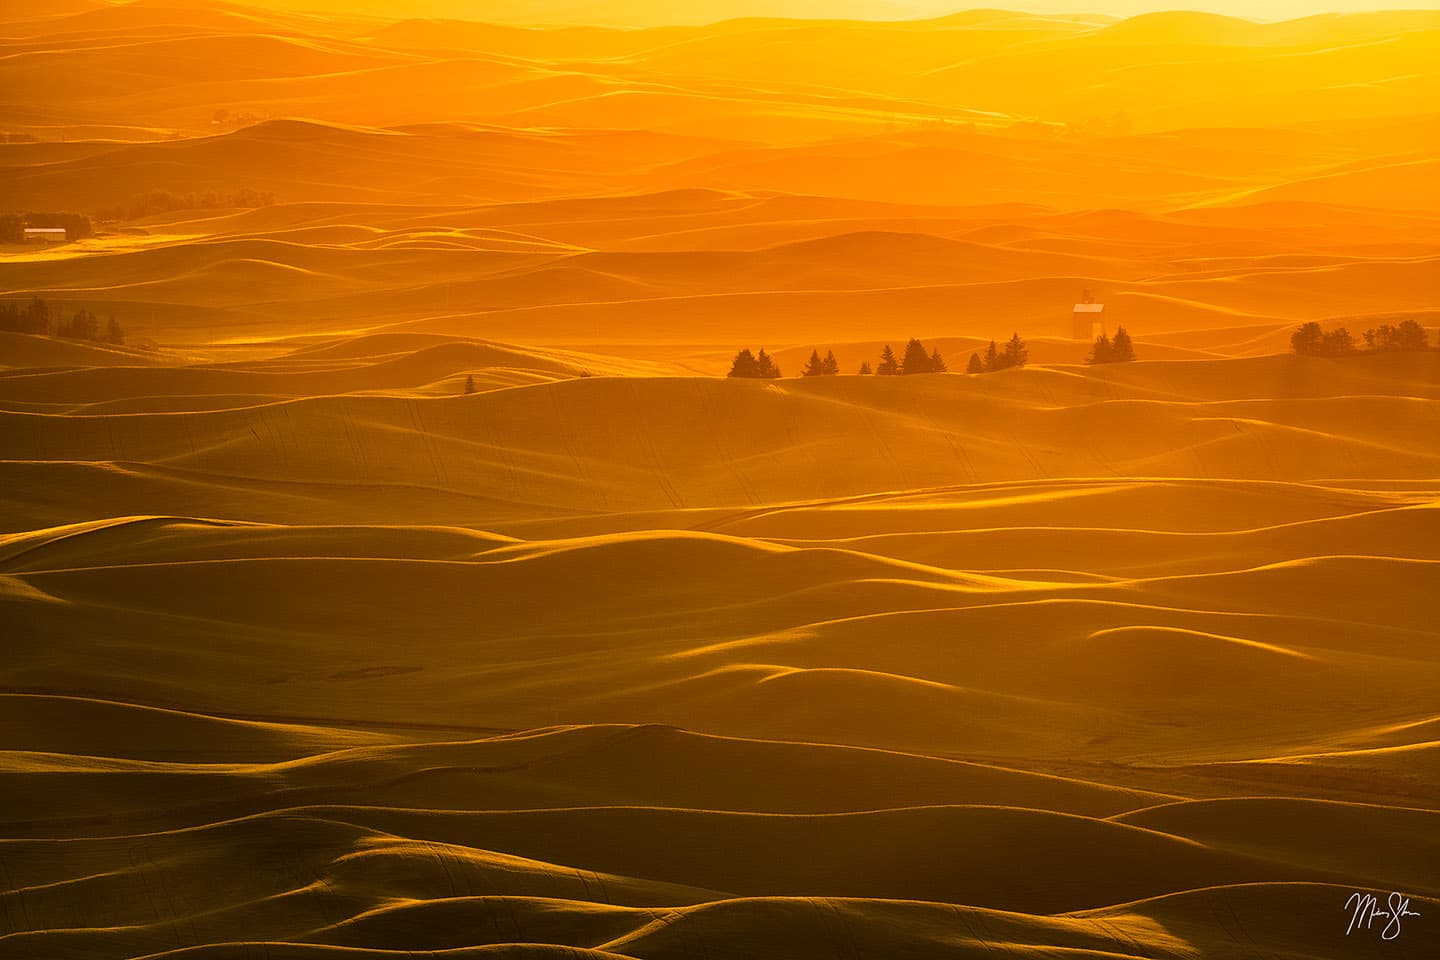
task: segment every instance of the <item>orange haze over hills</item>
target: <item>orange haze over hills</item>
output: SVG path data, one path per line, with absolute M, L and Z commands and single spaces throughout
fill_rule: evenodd
M 767 6 L 560 3 L 439 4 L 59 0 L 45 7 L 0 1 L 0 305 L 50 324 L 0 338 L 0 960 L 367 960 L 424 954 L 454 960 L 766 958 L 1430 958 L 1440 954 L 1440 339 L 1440 11 L 1273 4 L 1262 21 L 1120 3 L 955 12 L 927 1 Z M 1291 356 L 1297 325 L 1363 330 L 1418 322 L 1430 349 Z M 1088 294 L 1107 336 L 1127 328 L 1139 360 L 1090 366 L 1071 311 Z M 946 359 L 947 374 L 855 376 L 914 336 Z M 1354 892 L 1404 896 L 1414 914 L 1348 932 Z M 1030 350 L 1025 367 L 965 374 L 968 359 L 1018 333 Z M 118 322 L 124 343 L 54 335 L 80 310 Z M 54 214 L 86 214 L 95 235 L 17 243 Z M 741 347 L 773 355 L 784 378 L 726 378 Z M 797 377 L 812 354 L 834 353 L 841 376 Z

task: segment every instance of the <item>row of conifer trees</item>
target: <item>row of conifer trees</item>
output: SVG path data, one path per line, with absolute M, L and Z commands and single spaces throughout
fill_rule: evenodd
M 948 366 L 938 349 L 930 350 L 917 338 L 911 338 L 899 357 L 888 343 L 882 350 L 877 364 L 873 367 L 868 360 L 862 363 L 858 375 L 904 375 L 948 372 Z M 1028 349 L 1017 333 L 1002 347 L 992 340 L 983 359 L 979 353 L 971 354 L 966 373 L 982 373 L 1023 366 L 1028 360 Z M 778 378 L 783 375 L 779 367 L 763 348 L 756 354 L 746 347 L 737 353 L 728 376 L 734 378 Z M 840 373 L 839 365 L 832 350 L 822 357 L 817 350 L 812 350 L 811 356 L 800 372 L 803 377 L 835 375 Z
M 0 331 L 34 334 L 100 342 L 119 345 L 125 343 L 123 330 L 112 314 L 104 324 L 92 311 L 82 308 L 68 318 L 40 297 L 33 297 L 30 301 L 23 303 L 12 301 L 0 302 Z

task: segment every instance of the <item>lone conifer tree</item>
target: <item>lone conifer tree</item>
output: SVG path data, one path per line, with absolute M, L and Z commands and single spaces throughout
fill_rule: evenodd
M 871 366 L 868 361 L 863 361 L 858 371 L 858 375 L 872 375 L 873 372 Z
M 1007 342 L 1004 354 L 1004 366 L 1008 368 L 1024 366 L 1028 360 L 1028 351 L 1018 333 L 1013 334 L 1011 340 Z
M 1119 326 L 1111 344 L 1112 359 L 1116 362 L 1130 362 L 1136 359 L 1133 342 L 1130 336 L 1123 326 Z
M 103 339 L 108 343 L 115 345 L 124 345 L 124 336 L 122 328 L 112 313 L 109 315 Z
M 835 357 L 832 350 L 828 350 L 823 362 L 822 371 L 822 375 L 839 375 L 839 366 L 838 361 Z
M 985 369 L 978 353 L 972 353 L 967 366 L 967 374 L 974 374 L 982 373 Z
M 932 353 L 930 357 L 930 366 L 931 372 L 940 373 L 948 372 L 948 368 L 937 348 Z
M 756 358 L 747 347 L 737 353 L 728 376 L 734 378 L 751 378 L 759 376 Z
M 1002 369 L 1002 361 L 997 349 L 996 341 L 992 340 L 987 348 L 984 360 L 984 370 L 988 372 L 994 371 Z
M 818 350 L 813 350 L 810 359 L 802 370 L 801 376 L 806 377 L 821 376 L 824 372 L 824 362 L 818 353 Z
M 900 372 L 899 364 L 891 348 L 887 343 L 882 351 L 879 364 L 876 370 L 876 375 L 895 375 Z
M 760 378 L 777 379 L 782 375 L 780 369 L 771 356 L 767 354 L 762 347 L 755 361 L 756 371 L 753 375 Z
M 477 392 L 477 388 L 473 374 L 469 374 L 466 378 L 464 385 L 464 394 L 469 395 Z
M 901 362 L 900 373 L 905 374 L 931 373 L 930 358 L 921 341 L 912 337 L 908 342 Z
M 48 303 L 36 295 L 28 305 L 26 314 L 27 318 L 26 332 L 47 335 L 51 332 L 51 316 Z

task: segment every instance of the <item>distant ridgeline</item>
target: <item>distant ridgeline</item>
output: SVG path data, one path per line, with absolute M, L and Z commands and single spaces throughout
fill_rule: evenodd
M 59 337 L 118 345 L 124 344 L 124 332 L 112 313 L 103 325 L 97 315 L 84 307 L 67 317 L 38 296 L 26 301 L 0 301 L 0 331 Z
M 18 244 L 39 239 L 48 239 L 53 231 L 64 230 L 64 240 L 71 242 L 93 236 L 94 232 L 90 216 L 77 213 L 55 213 L 28 212 L 24 213 L 0 213 L 0 244 Z

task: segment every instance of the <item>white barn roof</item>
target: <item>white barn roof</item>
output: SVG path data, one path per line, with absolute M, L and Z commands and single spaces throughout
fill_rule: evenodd
M 34 228 L 28 227 L 24 229 L 24 234 L 47 235 L 66 234 L 66 228 Z
M 1099 313 L 1103 311 L 1105 305 L 1096 303 L 1079 303 L 1074 306 L 1074 313 Z

